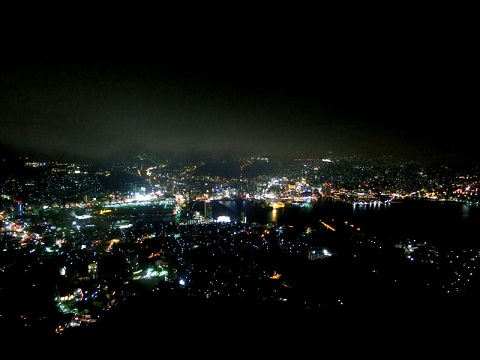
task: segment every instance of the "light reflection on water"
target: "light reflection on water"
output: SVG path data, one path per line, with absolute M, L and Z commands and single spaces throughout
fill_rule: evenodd
M 288 206 L 274 210 L 260 207 L 245 201 L 221 201 L 222 209 L 229 209 L 231 218 L 239 220 L 239 214 L 243 213 L 249 223 L 303 226 L 316 226 L 320 218 L 333 218 L 355 224 L 369 234 L 391 238 L 406 238 L 429 242 L 434 244 L 457 243 L 461 245 L 466 244 L 480 247 L 480 239 L 476 239 L 480 233 L 480 210 L 478 206 L 452 202 L 421 201 L 417 200 L 391 203 L 378 203 L 354 204 L 329 200 L 320 200 L 311 207 Z

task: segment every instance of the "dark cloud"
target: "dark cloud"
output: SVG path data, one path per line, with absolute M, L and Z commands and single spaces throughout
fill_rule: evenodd
M 106 159 L 124 156 L 143 150 L 166 156 L 196 154 L 239 154 L 268 153 L 280 155 L 304 154 L 322 156 L 329 151 L 344 153 L 388 154 L 445 158 L 452 156 L 475 158 L 479 154 L 474 142 L 475 118 L 474 97 L 466 87 L 474 80 L 472 51 L 454 36 L 459 32 L 435 32 L 433 28 L 420 26 L 421 22 L 384 21 L 348 27 L 341 23 L 322 27 L 310 22 L 295 21 L 296 27 L 279 19 L 259 32 L 257 26 L 237 28 L 220 36 L 220 29 L 205 30 L 152 45 L 98 47 L 87 51 L 43 51 L 4 56 L 0 63 L 0 125 L 3 145 L 42 155 L 69 156 L 88 159 Z

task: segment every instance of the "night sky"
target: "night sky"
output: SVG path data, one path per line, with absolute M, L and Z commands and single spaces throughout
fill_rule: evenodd
M 263 154 L 279 157 L 324 157 L 330 154 L 339 155 L 360 154 L 376 156 L 391 155 L 431 161 L 476 160 L 479 156 L 477 114 L 475 90 L 477 86 L 476 57 L 469 29 L 459 21 L 453 25 L 440 19 L 426 22 L 420 17 L 406 21 L 400 17 L 393 19 L 386 17 L 381 22 L 357 21 L 351 26 L 331 21 L 326 27 L 310 21 L 290 23 L 285 19 L 259 27 L 246 23 L 230 25 L 227 19 L 221 25 L 199 30 L 194 28 L 174 36 L 124 37 L 126 32 L 112 36 L 89 34 L 89 39 L 81 42 L 70 40 L 64 49 L 60 40 L 48 45 L 35 38 L 24 46 L 5 50 L 0 60 L 0 114 L 1 148 L 24 152 L 34 157 L 69 158 L 90 161 L 125 158 L 144 151 L 161 157 L 244 156 Z

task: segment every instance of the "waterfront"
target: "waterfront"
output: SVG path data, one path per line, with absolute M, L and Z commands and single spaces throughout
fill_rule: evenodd
M 425 242 L 444 248 L 480 248 L 480 209 L 478 205 L 470 205 L 459 202 L 447 202 L 423 200 L 408 200 L 396 202 L 354 204 L 327 199 L 323 199 L 310 206 L 288 206 L 273 210 L 268 210 L 245 201 L 234 200 L 220 201 L 221 207 L 214 207 L 214 217 L 219 214 L 228 215 L 235 219 L 240 219 L 242 212 L 246 218 L 247 222 L 265 224 L 304 226 L 314 227 L 318 225 L 319 220 L 329 220 L 333 219 L 338 222 L 348 221 L 370 236 L 378 236 L 393 242 L 407 240 Z

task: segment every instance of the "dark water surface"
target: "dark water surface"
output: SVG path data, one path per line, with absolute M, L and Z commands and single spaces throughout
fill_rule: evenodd
M 339 201 L 327 200 L 321 200 L 310 206 L 288 206 L 274 210 L 263 208 L 245 201 L 226 200 L 212 204 L 213 216 L 227 215 L 236 220 L 244 218 L 250 223 L 303 226 L 314 226 L 318 224 L 319 220 L 328 221 L 332 219 L 336 221 L 347 221 L 359 228 L 363 232 L 368 234 L 398 241 L 406 240 L 425 241 L 436 246 L 456 248 L 480 248 L 480 208 L 476 205 L 468 205 L 457 202 L 446 202 L 419 200 L 410 200 L 392 203 L 351 204 Z

